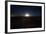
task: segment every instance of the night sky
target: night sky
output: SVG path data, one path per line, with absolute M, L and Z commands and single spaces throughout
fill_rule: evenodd
M 11 5 L 11 16 L 23 16 L 27 13 L 31 15 L 29 16 L 41 16 L 41 6 L 28 6 L 16 5 Z

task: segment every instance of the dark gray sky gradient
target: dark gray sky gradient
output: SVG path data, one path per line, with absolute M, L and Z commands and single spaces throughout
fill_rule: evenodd
M 11 16 L 14 16 L 12 15 L 17 16 L 23 16 L 27 13 L 33 16 L 41 16 L 41 6 L 27 6 L 15 5 L 11 5 Z

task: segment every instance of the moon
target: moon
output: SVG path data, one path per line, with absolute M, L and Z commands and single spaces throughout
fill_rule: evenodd
M 31 15 L 27 13 L 26 12 L 25 16 L 28 17 Z

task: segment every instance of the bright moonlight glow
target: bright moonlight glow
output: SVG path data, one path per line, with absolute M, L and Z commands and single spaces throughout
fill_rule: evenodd
M 29 14 L 25 14 L 25 16 L 28 16 L 26 17 L 31 16 Z

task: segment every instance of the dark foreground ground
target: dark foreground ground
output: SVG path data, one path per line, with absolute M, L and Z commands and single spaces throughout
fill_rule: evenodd
M 15 29 L 22 28 L 40 28 L 41 26 L 41 16 L 34 16 L 30 17 L 18 16 L 14 16 L 16 17 L 11 17 L 11 29 Z

